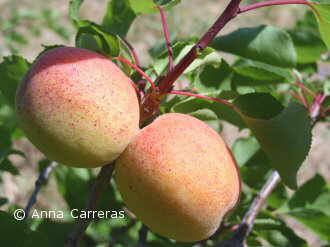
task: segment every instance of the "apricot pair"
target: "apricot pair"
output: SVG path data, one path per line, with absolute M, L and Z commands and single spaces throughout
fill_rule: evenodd
M 18 120 L 27 137 L 49 158 L 70 166 L 83 167 L 95 167 L 104 165 L 116 160 L 115 177 L 118 188 L 129 209 L 149 227 L 154 231 L 162 235 L 179 241 L 190 242 L 206 239 L 216 231 L 224 215 L 230 211 L 238 201 L 240 190 L 240 181 L 237 167 L 229 149 L 218 134 L 201 121 L 188 115 L 172 113 L 162 115 L 145 128 L 139 131 L 139 103 L 131 81 L 117 66 L 108 59 L 91 51 L 75 48 L 64 47 L 50 50 L 37 59 L 19 87 L 17 94 L 16 107 Z

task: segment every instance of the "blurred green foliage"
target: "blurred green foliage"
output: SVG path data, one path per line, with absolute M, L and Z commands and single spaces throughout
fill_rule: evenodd
M 21 46 L 22 47 L 29 45 L 31 37 L 39 37 L 43 31 L 47 31 L 50 30 L 60 37 L 64 40 L 69 40 L 70 37 L 68 29 L 60 23 L 61 14 L 57 10 L 44 8 L 40 11 L 36 10 L 23 8 L 20 8 L 15 4 L 8 3 L 1 9 L 2 13 L 8 13 L 0 16 L 0 34 L 3 38 L 3 44 L 0 44 L 0 56 L 5 50 L 9 50 L 13 54 L 18 54 Z

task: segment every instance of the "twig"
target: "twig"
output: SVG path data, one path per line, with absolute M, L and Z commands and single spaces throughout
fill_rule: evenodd
M 169 61 L 168 72 L 169 74 L 174 68 L 173 57 L 173 53 L 171 45 L 169 28 L 168 25 L 166 15 L 162 7 L 158 5 L 157 6 L 157 7 L 160 13 L 162 22 L 163 29 L 166 45 L 168 52 L 168 57 Z
M 218 245 L 218 247 L 240 247 L 244 246 L 244 241 L 251 231 L 253 227 L 255 219 L 265 204 L 266 200 L 280 181 L 280 177 L 278 172 L 274 171 L 267 180 L 261 190 L 253 201 L 250 207 L 244 216 L 242 222 L 237 229 L 234 234 L 230 239 L 223 242 Z
M 213 101 L 219 103 L 225 104 L 233 108 L 236 108 L 236 106 L 228 101 L 221 99 L 216 98 L 208 96 L 196 94 L 187 92 L 181 91 L 172 90 L 172 91 L 168 93 L 170 94 L 186 96 L 189 96 L 203 99 Z
M 108 182 L 110 182 L 111 177 L 115 166 L 113 161 L 113 163 L 103 166 L 98 175 L 90 193 L 90 195 L 86 206 L 86 210 L 91 211 L 91 210 L 95 210 L 97 206 L 97 202 L 99 201 L 101 195 L 104 190 L 104 188 Z M 79 218 L 77 224 L 76 224 L 74 229 L 71 234 L 70 234 L 66 244 L 67 247 L 74 247 L 78 246 L 78 243 L 80 239 L 88 227 L 90 223 L 93 219 L 86 217 L 88 218 Z
M 305 0 L 272 0 L 274 1 L 261 2 L 255 3 L 243 8 L 240 8 L 239 13 L 243 13 L 248 11 L 260 8 L 265 7 L 277 5 L 281 5 L 298 4 L 303 4 L 308 5 L 308 2 Z
M 139 231 L 139 243 L 135 246 L 138 247 L 147 247 L 146 245 L 147 239 L 147 235 L 149 230 L 147 226 L 143 224 L 142 225 Z
M 174 83 L 198 56 L 200 52 L 204 50 L 226 24 L 235 17 L 237 16 L 239 9 L 239 5 L 241 0 L 232 0 L 220 16 L 215 22 L 196 44 L 174 68 L 174 69 L 163 78 L 159 77 L 156 81 L 159 81 L 159 86 L 160 96 L 164 96 L 171 90 Z M 149 118 L 158 111 L 160 102 L 159 97 L 155 97 L 149 94 L 147 94 L 142 102 L 141 111 L 141 122 L 145 122 Z
M 111 239 L 109 244 L 108 247 L 112 247 L 116 244 L 117 238 L 116 236 L 119 236 L 126 233 L 131 228 L 137 223 L 137 221 L 136 219 L 132 219 L 129 224 L 123 226 L 115 231 L 112 231 L 111 234 Z
M 37 200 L 37 196 L 41 188 L 47 180 L 50 174 L 55 167 L 59 165 L 58 164 L 57 162 L 51 162 L 50 165 L 43 169 L 40 174 L 35 184 L 35 188 L 24 210 L 25 214 L 24 220 L 25 219 L 27 218 L 32 207 L 36 202 Z
M 291 96 L 298 100 L 298 102 L 302 103 L 306 109 L 309 109 L 309 106 L 307 102 L 304 98 L 304 96 L 299 95 L 294 92 L 290 92 Z
M 135 70 L 149 82 L 152 89 L 152 90 L 156 91 L 157 89 L 155 85 L 149 76 L 141 69 L 135 64 L 133 64 L 128 60 L 124 58 L 120 57 L 114 57 L 113 60 L 117 60 L 126 64 L 131 67 Z
M 306 87 L 305 86 L 303 82 L 302 75 L 298 72 L 300 71 L 294 70 L 293 69 L 293 74 L 296 78 L 296 84 L 298 88 L 300 88 L 303 94 L 308 94 L 314 98 L 316 97 L 316 94 L 308 88 Z
M 256 217 L 261 210 L 265 203 L 267 198 L 269 196 L 280 181 L 281 180 L 279 175 L 277 171 L 274 171 L 267 180 L 266 182 L 257 196 L 252 203 L 249 209 L 246 213 L 243 219 L 242 224 L 247 224 L 248 228 L 247 235 L 251 232 Z
M 318 117 L 320 113 L 320 110 L 325 99 L 326 99 L 326 95 L 322 94 L 317 94 L 315 98 L 310 111 L 310 115 L 312 119 Z
M 123 42 L 124 42 L 131 52 L 131 53 L 133 56 L 135 63 L 138 67 L 141 67 L 140 64 L 139 58 L 135 49 L 134 48 L 126 39 L 122 38 Z

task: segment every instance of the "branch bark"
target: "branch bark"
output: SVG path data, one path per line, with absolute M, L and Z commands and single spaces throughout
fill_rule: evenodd
M 110 180 L 115 166 L 114 162 L 102 167 L 98 175 L 90 193 L 90 195 L 86 206 L 86 210 L 89 211 L 94 210 L 97 208 L 97 204 L 104 189 L 106 185 Z M 83 219 L 85 218 L 79 218 L 77 224 L 76 224 L 74 229 L 71 234 L 70 234 L 66 244 L 67 247 L 74 247 L 78 246 L 79 241 L 93 219 L 89 218 Z
M 28 217 L 28 216 L 31 209 L 36 202 L 37 200 L 38 193 L 39 193 L 42 186 L 44 185 L 53 169 L 58 166 L 58 163 L 56 162 L 51 162 L 50 165 L 43 169 L 40 174 L 35 184 L 35 188 L 24 210 L 25 214 L 24 220 L 25 219 Z
M 237 229 L 234 234 L 231 238 L 219 244 L 218 247 L 244 247 L 244 241 L 250 233 L 253 228 L 254 222 L 257 216 L 260 212 L 265 204 L 268 197 L 276 187 L 280 181 L 280 177 L 278 172 L 274 171 L 267 180 L 261 190 L 253 201 L 250 207 L 244 216 L 242 222 Z

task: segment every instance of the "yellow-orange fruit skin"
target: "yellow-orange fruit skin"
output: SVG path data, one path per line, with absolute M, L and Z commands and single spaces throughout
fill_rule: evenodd
M 139 103 L 134 89 L 129 78 L 112 62 L 104 56 L 84 49 L 68 47 L 62 47 L 49 50 L 39 57 L 32 66 L 18 89 L 16 97 L 16 111 L 19 124 L 31 142 L 49 158 L 67 165 L 77 167 L 95 167 L 104 165 L 114 160 L 121 154 L 139 130 Z
M 211 236 L 218 228 L 224 215 L 233 208 L 239 199 L 240 189 L 240 179 L 236 164 L 229 149 L 217 133 L 200 120 L 184 114 L 171 113 L 160 116 L 152 123 L 140 131 L 117 161 L 115 169 L 115 179 L 124 201 L 130 210 L 145 224 L 152 230 L 166 237 L 183 242 L 192 242 L 202 240 Z

